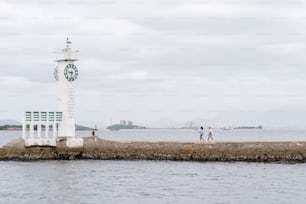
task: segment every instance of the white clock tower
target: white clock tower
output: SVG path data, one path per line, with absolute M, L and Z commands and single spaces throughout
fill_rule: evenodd
M 58 85 L 58 99 L 59 111 L 62 112 L 62 121 L 58 125 L 58 132 L 57 137 L 63 137 L 67 138 L 67 146 L 72 147 L 83 146 L 83 138 L 76 138 L 75 127 L 75 123 L 74 110 L 75 106 L 74 99 L 74 84 L 78 76 L 78 69 L 74 63 L 78 60 L 74 58 L 71 55 L 77 51 L 72 51 L 70 47 L 71 43 L 67 37 L 66 47 L 61 51 L 59 59 L 55 60 L 58 64 L 54 71 L 54 76 L 57 81 Z

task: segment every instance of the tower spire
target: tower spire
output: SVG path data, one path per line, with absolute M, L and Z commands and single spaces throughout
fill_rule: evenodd
M 67 37 L 66 42 L 66 47 L 68 48 L 72 43 L 69 39 L 69 37 Z
M 77 61 L 75 53 L 80 52 L 76 50 L 72 50 L 71 47 L 72 42 L 71 41 L 68 36 L 66 39 L 66 44 L 65 48 L 63 48 L 59 54 L 59 59 L 55 60 L 56 62 L 65 61 Z

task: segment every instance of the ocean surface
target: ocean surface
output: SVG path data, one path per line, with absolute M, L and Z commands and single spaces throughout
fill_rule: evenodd
M 235 203 L 246 203 L 250 204 L 273 203 L 277 204 L 286 203 L 305 203 L 306 197 L 306 164 L 230 162 L 226 163 L 218 162 L 184 162 L 162 161 L 99 161 L 84 160 L 80 161 L 42 161 L 28 162 L 0 161 L 0 203 L 111 203 L 214 203 L 218 204 Z M 198 142 L 197 130 L 168 130 L 156 129 L 151 130 L 102 131 L 96 132 L 101 138 L 122 141 L 132 140 L 169 141 L 181 141 Z M 214 136 L 216 141 L 291 141 L 306 140 L 306 131 L 302 130 L 215 130 Z M 0 147 L 14 138 L 20 137 L 21 131 L 0 131 Z M 79 131 L 77 135 L 82 136 L 90 135 L 90 131 Z

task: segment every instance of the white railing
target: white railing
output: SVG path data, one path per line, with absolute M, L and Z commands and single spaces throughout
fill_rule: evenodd
M 23 138 L 25 142 L 25 146 L 56 146 L 56 140 L 58 129 L 58 125 L 61 123 L 62 119 L 62 112 L 50 111 L 26 111 L 24 115 L 23 124 Z

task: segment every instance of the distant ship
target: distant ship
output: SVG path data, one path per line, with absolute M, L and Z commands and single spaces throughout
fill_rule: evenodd
M 223 130 L 231 130 L 231 128 L 229 127 L 223 127 L 219 129 Z
M 223 127 L 219 129 L 224 130 L 239 129 L 263 129 L 263 126 L 259 125 L 260 126 L 239 126 L 231 128 L 232 127 Z
M 240 126 L 233 128 L 236 129 L 263 129 L 263 126 L 259 125 L 260 126 Z

